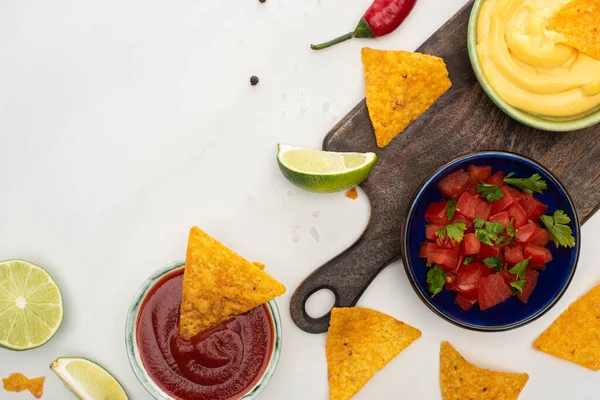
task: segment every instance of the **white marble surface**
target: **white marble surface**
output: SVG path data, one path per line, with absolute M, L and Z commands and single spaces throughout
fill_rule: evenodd
M 196 223 L 247 258 L 266 262 L 268 270 L 286 284 L 289 292 L 279 300 L 284 325 L 284 347 L 279 369 L 261 399 L 328 399 L 324 350 L 325 336 L 308 335 L 295 328 L 288 314 L 289 295 L 307 274 L 344 249 L 358 236 L 369 218 L 369 204 L 364 193 L 354 202 L 340 194 L 316 195 L 295 189 L 279 174 L 275 161 L 277 142 L 318 148 L 326 131 L 364 96 L 359 49 L 364 46 L 413 50 L 464 4 L 465 0 L 420 0 L 412 15 L 393 35 L 374 41 L 357 40 L 320 53 L 310 51 L 308 43 L 329 39 L 352 29 L 370 0 L 283 0 L 173 1 L 143 0 L 56 0 L 52 1 L 0 0 L 0 259 L 22 257 L 45 266 L 61 284 L 66 304 L 64 326 L 50 343 L 39 349 L 19 354 L 0 349 L 0 377 L 15 371 L 47 376 L 45 400 L 71 398 L 47 366 L 57 356 L 80 355 L 99 361 L 116 374 L 134 400 L 149 398 L 129 368 L 124 347 L 124 325 L 129 302 L 143 280 L 154 270 L 184 256 L 188 228 Z M 415 296 L 399 263 L 390 266 L 373 283 L 358 304 L 382 310 L 423 330 L 423 336 L 370 382 L 355 399 L 439 399 L 438 350 L 441 340 L 450 340 L 466 356 L 480 365 L 503 370 L 530 372 L 531 377 L 520 399 L 596 399 L 600 394 L 600 381 L 595 373 L 534 351 L 531 341 L 573 300 L 599 281 L 600 216 L 596 215 L 583 228 L 582 254 L 578 272 L 567 294 L 549 314 L 524 328 L 501 334 L 472 333 L 452 326 L 431 313 Z M 329 299 L 325 296 L 311 302 L 311 309 L 324 309 Z M 251 75 L 259 75 L 261 84 L 252 88 L 247 81 Z M 321 236 L 318 244 L 308 232 L 314 225 Z M 299 242 L 293 243 L 291 229 L 298 224 Z M 21 398 L 0 390 L 0 399 Z

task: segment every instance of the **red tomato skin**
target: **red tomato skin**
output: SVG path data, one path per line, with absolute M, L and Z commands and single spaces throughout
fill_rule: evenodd
M 469 165 L 467 172 L 470 176 L 473 182 L 478 183 L 484 181 L 490 177 L 492 172 L 492 166 L 481 166 Z
M 475 215 L 474 199 L 477 197 L 468 193 L 463 193 L 459 198 L 457 202 L 456 210 L 459 214 L 472 221 Z
M 474 196 L 478 196 L 475 185 L 470 185 L 465 192 L 470 194 Z
M 468 186 L 471 182 L 471 178 L 465 171 L 461 169 L 449 175 L 444 178 L 437 184 L 437 188 L 445 199 L 457 198 L 463 193 L 464 193 Z
M 437 248 L 429 251 L 428 258 L 427 257 L 428 262 L 439 265 L 445 272 L 450 273 L 454 273 L 457 265 L 458 257 L 457 252 L 453 250 L 443 249 Z
M 523 252 L 520 246 L 515 246 L 513 247 L 505 247 L 504 250 L 504 255 L 506 260 L 508 264 L 513 265 L 517 264 L 525 259 Z
M 516 201 L 512 196 L 508 190 L 508 185 L 501 185 L 500 188 L 504 194 L 503 198 L 497 201 L 492 202 L 492 213 L 496 214 L 506 210 L 516 202 Z
M 517 296 L 523 303 L 527 303 L 531 295 L 537 284 L 538 278 L 539 278 L 539 274 L 536 270 L 528 268 L 526 272 L 526 283 L 523 289 L 523 292 L 517 295 Z
M 458 213 L 457 212 L 452 220 L 453 224 L 455 222 L 465 222 L 466 228 L 465 234 L 466 233 L 470 233 L 474 231 L 474 227 L 472 222 L 462 215 Z
M 486 183 L 500 186 L 504 184 L 503 180 L 504 180 L 505 175 L 503 172 L 499 171 L 495 173 L 491 176 L 491 177 L 485 180 Z
M 462 250 L 465 255 L 474 255 L 479 253 L 481 247 L 481 243 L 474 233 L 469 233 L 464 236 L 462 243 Z
M 510 286 L 510 283 L 515 281 L 518 277 L 516 275 L 510 274 L 509 269 L 507 264 L 506 263 L 503 267 L 502 271 L 500 273 L 506 284 Z
M 478 300 L 480 308 L 483 311 L 503 302 L 510 298 L 512 294 L 511 289 L 500 274 L 492 274 L 481 279 L 478 295 Z
M 486 266 L 480 263 L 471 263 L 471 264 L 462 266 L 456 279 L 456 291 L 460 293 L 468 294 L 472 296 L 476 296 L 479 288 L 479 283 L 482 276 L 482 268 L 487 268 Z
M 509 217 L 514 219 L 513 225 L 514 229 L 518 229 L 527 223 L 528 221 L 527 215 L 519 203 L 514 203 L 508 210 Z
M 483 200 L 478 197 L 476 197 L 474 201 L 475 203 L 475 217 L 485 220 L 489 220 L 489 218 L 492 213 L 492 205 Z
M 489 221 L 491 222 L 500 223 L 504 225 L 507 228 L 510 223 L 510 216 L 509 218 L 508 212 L 504 211 L 490 216 Z
M 490 246 L 484 243 L 481 243 L 481 246 L 479 254 L 479 258 L 482 259 L 493 256 L 498 258 L 501 252 L 501 248 L 498 246 Z
M 542 266 L 549 262 L 553 259 L 552 255 L 549 249 L 545 247 L 539 246 L 532 244 L 526 244 L 524 251 L 524 258 L 530 258 L 529 264 L 533 266 Z
M 516 234 L 515 240 L 518 242 L 523 243 L 529 243 L 532 237 L 536 232 L 538 228 L 536 225 L 530 224 L 529 223 L 517 229 Z
M 523 194 L 523 197 L 520 203 L 527 215 L 527 217 L 535 222 L 540 222 L 540 217 L 546 213 L 548 207 L 543 203 L 531 195 L 527 194 Z
M 427 240 L 433 241 L 437 240 L 438 236 L 435 234 L 444 227 L 444 225 L 438 224 L 426 224 L 425 228 L 426 232 L 426 236 Z
M 425 213 L 425 220 L 427 223 L 434 224 L 446 225 L 451 221 L 447 218 L 446 209 L 447 202 L 432 202 L 428 207 Z
M 507 186 L 507 190 L 508 192 L 515 201 L 519 202 L 523 199 L 526 194 L 516 189 L 509 186 Z
M 429 252 L 437 247 L 435 243 L 426 242 L 422 242 L 421 245 L 419 253 L 419 257 L 422 258 L 428 258 Z
M 455 298 L 454 302 L 460 307 L 464 310 L 466 311 L 473 307 L 477 302 L 477 296 L 470 296 L 466 294 L 462 293 L 458 293 Z
M 436 240 L 436 244 L 438 248 L 447 249 L 455 251 L 457 254 L 460 250 L 460 243 L 459 243 L 452 239 L 450 239 L 446 236 L 442 237 L 444 238 L 439 238 L 439 236 Z
M 545 229 L 538 227 L 537 226 L 537 230 L 531 238 L 529 243 L 544 247 L 548 245 L 548 243 L 550 240 L 550 236 L 549 232 Z

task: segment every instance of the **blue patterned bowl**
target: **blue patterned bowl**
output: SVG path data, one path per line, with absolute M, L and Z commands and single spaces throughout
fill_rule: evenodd
M 402 255 L 406 272 L 415 291 L 422 301 L 436 314 L 454 324 L 468 329 L 480 331 L 501 331 L 513 329 L 524 325 L 538 318 L 552 308 L 565 292 L 572 279 L 575 272 L 580 250 L 580 225 L 574 205 L 562 184 L 545 168 L 533 160 L 512 153 L 489 151 L 466 155 L 458 158 L 443 166 L 422 184 L 412 201 L 403 231 L 402 248 Z M 562 208 L 572 219 L 571 225 L 576 242 L 575 248 L 556 248 L 552 242 L 549 246 L 554 259 L 547 265 L 546 270 L 540 273 L 538 283 L 527 304 L 524 304 L 514 296 L 497 306 L 481 311 L 477 305 L 466 312 L 454 303 L 455 293 L 445 290 L 432 298 L 428 290 L 426 280 L 426 260 L 418 257 L 420 244 L 426 240 L 424 214 L 429 204 L 442 198 L 436 186 L 442 178 L 460 169 L 467 169 L 470 164 L 481 165 L 491 165 L 494 171 L 515 172 L 517 176 L 530 176 L 535 173 L 540 174 L 549 186 L 543 195 L 534 195 L 548 206 L 548 214 Z

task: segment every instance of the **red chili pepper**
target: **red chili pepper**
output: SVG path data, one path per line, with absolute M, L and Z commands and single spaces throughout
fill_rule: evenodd
M 413 8 L 417 0 L 374 0 L 373 4 L 369 7 L 353 32 L 347 34 L 325 43 L 317 45 L 311 45 L 312 50 L 319 50 L 324 49 L 341 42 L 354 38 L 373 38 L 383 36 L 388 34 L 395 30 L 404 20 L 409 14 Z

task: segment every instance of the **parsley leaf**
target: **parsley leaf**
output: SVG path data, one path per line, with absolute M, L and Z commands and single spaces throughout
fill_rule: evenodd
M 474 257 L 472 256 L 467 256 L 464 258 L 463 265 L 468 265 L 473 261 Z
M 446 213 L 449 220 L 451 220 L 454 216 L 456 212 L 457 199 L 455 198 L 451 198 L 453 199 L 448 200 L 446 207 Z
M 521 279 L 525 279 L 526 270 L 528 263 L 531 258 L 531 257 L 528 258 L 520 262 L 515 265 L 510 269 L 509 268 L 509 273 L 516 275 Z
M 502 269 L 502 264 L 499 258 L 494 256 L 489 256 L 491 257 L 484 258 L 482 261 L 488 268 L 498 270 L 496 271 L 501 271 Z
M 446 281 L 446 275 L 441 268 L 436 264 L 434 267 L 428 270 L 427 276 L 427 280 L 428 288 L 432 296 L 433 297 L 442 291 L 445 285 Z
M 443 228 L 436 232 L 436 235 L 441 238 L 444 238 L 447 234 L 448 238 L 449 238 L 458 242 L 461 242 L 464 236 L 464 232 L 467 230 L 465 221 L 458 221 L 444 226 Z
M 503 239 L 502 237 L 499 238 L 497 234 L 504 232 L 504 227 L 501 223 L 487 222 L 479 218 L 475 217 L 473 221 L 476 228 L 475 233 L 476 237 L 483 243 L 492 246 L 495 244 L 499 244 Z
M 572 230 L 568 225 L 571 221 L 570 217 L 561 210 L 556 210 L 552 216 L 542 216 L 541 218 L 557 248 L 560 246 L 569 247 L 575 247 L 575 240 L 572 234 Z
M 512 178 L 516 173 L 510 173 L 505 177 L 504 181 L 510 185 L 514 186 L 518 188 L 524 192 L 530 194 L 537 193 L 542 194 L 543 190 L 547 189 L 547 184 L 538 173 L 534 174 L 528 178 Z
M 526 279 L 521 279 L 510 283 L 511 288 L 513 288 L 513 293 L 516 293 L 517 290 L 519 293 L 523 293 L 523 290 L 526 283 Z
M 507 228 L 506 229 L 507 234 L 512 238 L 514 238 L 516 235 L 514 228 L 514 218 L 512 218 Z
M 494 201 L 500 201 L 504 196 L 504 194 L 498 185 L 483 183 L 476 186 L 476 191 L 490 203 Z

